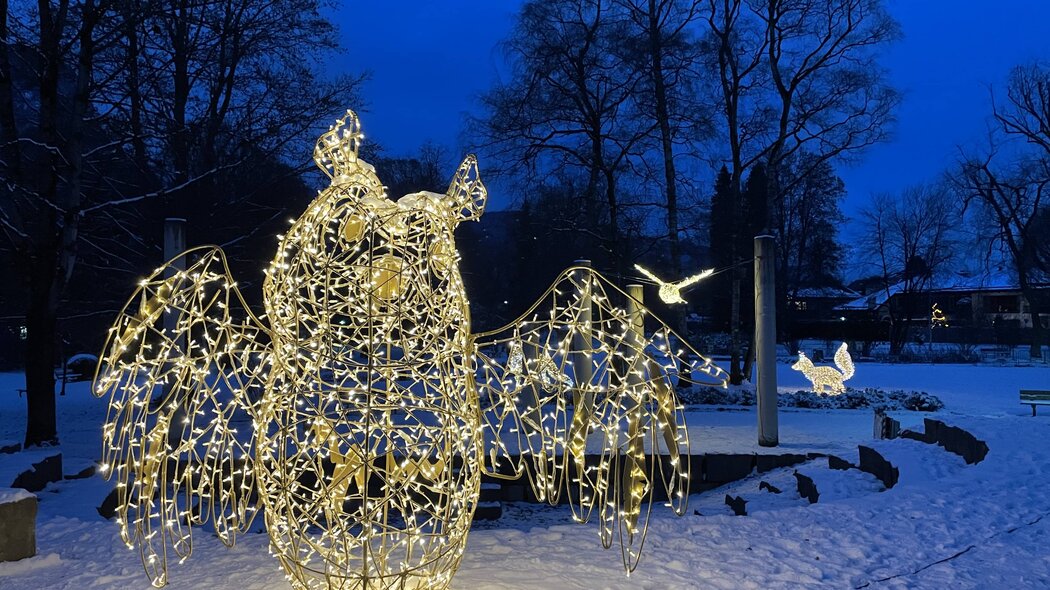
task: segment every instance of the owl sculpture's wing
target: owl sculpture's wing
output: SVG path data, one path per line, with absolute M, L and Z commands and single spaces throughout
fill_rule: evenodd
M 665 501 L 678 513 L 683 514 L 689 489 L 688 439 L 682 408 L 675 393 L 676 387 L 693 383 L 724 386 L 729 376 L 686 344 L 637 301 L 590 268 L 569 268 L 526 314 L 505 328 L 476 336 L 477 380 L 485 436 L 485 468 L 491 475 L 506 478 L 527 477 L 537 498 L 556 504 L 564 491 L 577 521 L 586 521 L 597 509 L 602 542 L 607 548 L 618 537 L 628 572 L 637 565 L 653 501 Z
M 253 440 L 253 402 L 259 399 L 268 363 L 266 330 L 250 312 L 232 279 L 223 253 L 215 246 L 189 250 L 184 256 L 195 260 L 185 271 L 168 264 L 143 281 L 112 326 L 94 383 L 94 395 L 110 397 L 109 412 L 104 428 L 103 470 L 116 482 L 117 515 L 124 542 L 140 549 L 144 565 L 155 586 L 165 584 L 169 550 L 180 560 L 192 552 L 191 527 L 210 523 L 218 537 L 230 546 L 237 532 L 248 529 L 256 510 L 250 457 Z

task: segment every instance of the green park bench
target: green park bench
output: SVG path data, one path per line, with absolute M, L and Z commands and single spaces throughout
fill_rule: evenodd
M 1050 391 L 1044 390 L 1020 390 L 1020 404 L 1032 405 L 1032 415 L 1036 416 L 1036 407 L 1039 405 L 1050 405 Z

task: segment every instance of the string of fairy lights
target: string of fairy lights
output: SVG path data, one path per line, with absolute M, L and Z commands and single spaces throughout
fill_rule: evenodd
M 538 497 L 553 502 L 567 492 L 576 520 L 585 521 L 597 509 L 601 541 L 607 548 L 618 538 L 628 572 L 637 566 L 653 502 L 664 500 L 682 514 L 689 487 L 688 438 L 676 388 L 692 383 L 725 385 L 727 375 L 661 324 L 642 306 L 640 287 L 622 291 L 597 272 L 583 267 L 569 268 L 525 315 L 499 331 L 473 335 L 453 234 L 456 225 L 481 216 L 487 196 L 472 156 L 463 161 L 445 194 L 419 192 L 391 201 L 373 168 L 357 158 L 363 137 L 358 117 L 350 112 L 318 140 L 313 158 L 332 180 L 282 237 L 263 284 L 264 316 L 251 314 L 218 247 L 202 247 L 185 253 L 193 264 L 181 271 L 169 263 L 142 282 L 111 330 L 95 384 L 95 395 L 110 397 L 110 410 L 104 428 L 104 468 L 116 481 L 121 539 L 139 550 L 153 585 L 165 585 L 171 559 L 185 560 L 193 550 L 192 529 L 209 523 L 228 546 L 263 512 L 272 552 L 294 589 L 447 589 L 462 557 L 483 473 L 499 477 L 527 477 Z

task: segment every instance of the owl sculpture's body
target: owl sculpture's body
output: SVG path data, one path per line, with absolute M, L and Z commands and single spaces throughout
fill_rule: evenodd
M 262 511 L 273 552 L 296 589 L 374 590 L 448 587 L 461 559 L 483 476 L 529 479 L 536 496 L 555 502 L 565 489 L 578 521 L 598 513 L 603 544 L 619 538 L 628 571 L 636 566 L 648 516 L 642 505 L 657 490 L 681 514 L 688 491 L 687 435 L 674 388 L 703 374 L 724 385 L 726 374 L 684 344 L 676 350 L 666 325 L 645 336 L 645 307 L 588 269 L 568 269 L 523 317 L 499 331 L 473 335 L 453 234 L 457 224 L 481 216 L 486 196 L 473 156 L 462 162 L 446 194 L 419 192 L 391 201 L 372 167 L 356 157 L 362 136 L 352 112 L 319 140 L 313 156 L 332 181 L 282 237 L 263 286 L 264 316 L 253 315 L 239 293 L 218 247 L 192 249 L 190 268 L 163 267 L 142 282 L 112 329 L 95 383 L 96 395 L 110 394 L 110 412 L 104 428 L 104 469 L 116 479 L 122 539 L 139 550 L 154 585 L 166 584 L 168 553 L 186 559 L 192 550 L 191 528 L 208 523 L 227 545 Z M 611 303 L 610 296 L 625 298 L 629 312 Z
M 332 167 L 333 182 L 290 227 L 267 274 L 264 301 L 276 343 L 266 400 L 272 404 L 273 429 L 259 434 L 258 480 L 276 555 L 294 578 L 308 586 L 339 588 L 445 588 L 462 554 L 480 483 L 478 464 L 479 411 L 468 358 L 469 318 L 453 240 L 454 226 L 464 217 L 479 214 L 482 204 L 471 199 L 468 178 L 462 194 L 416 193 L 391 202 L 370 166 L 353 158 L 341 159 L 342 137 L 334 144 L 317 146 Z M 466 175 L 474 167 L 472 158 L 461 171 Z

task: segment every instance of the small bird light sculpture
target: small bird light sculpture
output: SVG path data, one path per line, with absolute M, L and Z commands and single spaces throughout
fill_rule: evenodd
M 373 167 L 357 158 L 363 137 L 357 117 L 350 111 L 316 145 L 314 159 L 332 181 L 282 237 L 263 284 L 264 315 L 253 314 L 238 290 L 220 248 L 202 247 L 187 252 L 188 268 L 165 265 L 143 281 L 113 325 L 93 386 L 97 396 L 109 395 L 109 412 L 104 428 L 104 472 L 117 481 L 117 519 L 123 541 L 138 549 L 153 585 L 168 582 L 168 559 L 190 557 L 193 528 L 208 524 L 227 546 L 263 511 L 271 549 L 295 590 L 442 590 L 449 586 L 463 554 L 483 474 L 507 479 L 526 478 L 537 497 L 555 503 L 565 491 L 577 521 L 598 513 L 600 538 L 607 548 L 618 539 L 627 571 L 637 566 L 655 491 L 679 514 L 684 513 L 689 484 L 688 435 L 675 387 L 690 383 L 726 385 L 726 374 L 651 316 L 645 333 L 646 308 L 590 268 L 568 268 L 526 314 L 500 330 L 471 334 L 469 306 L 459 269 L 453 229 L 482 215 L 487 196 L 472 155 L 463 161 L 445 194 L 421 192 L 390 200 Z
M 656 282 L 659 287 L 658 292 L 659 297 L 667 304 L 681 304 L 686 302 L 681 295 L 681 291 L 686 288 L 713 274 L 714 269 L 706 269 L 701 272 L 674 283 L 669 283 L 665 282 L 650 271 L 636 264 L 635 268 L 648 278 Z

